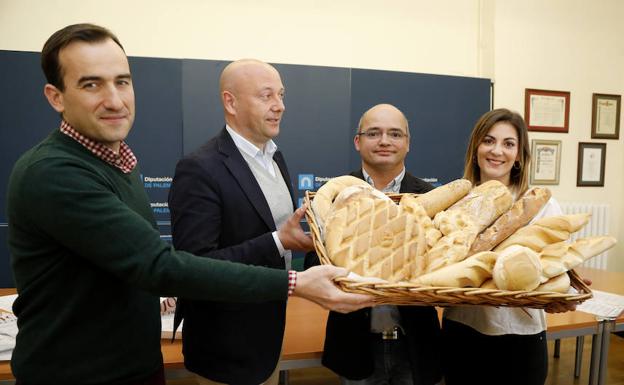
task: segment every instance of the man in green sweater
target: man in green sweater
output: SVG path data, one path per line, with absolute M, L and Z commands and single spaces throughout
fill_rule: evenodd
M 76 24 L 59 30 L 48 39 L 42 51 L 42 67 L 47 79 L 43 94 L 62 118 L 61 126 L 17 161 L 10 177 L 8 191 L 9 245 L 12 257 L 11 263 L 19 296 L 14 305 L 19 331 L 11 365 L 18 384 L 125 384 L 164 385 L 164 378 L 160 342 L 159 296 L 181 296 L 194 299 L 248 302 L 283 300 L 290 294 L 307 298 L 331 309 L 346 312 L 372 305 L 369 297 L 340 292 L 331 281 L 334 277 L 346 274 L 346 270 L 326 266 L 300 273 L 242 265 L 177 251 L 160 239 L 148 200 L 140 181 L 137 160 L 124 140 L 132 126 L 134 115 L 134 94 L 128 61 L 119 40 L 109 31 L 96 25 Z M 311 242 L 298 225 L 304 211 L 300 209 L 277 231 L 294 242 Z M 257 253 L 275 253 L 258 247 Z

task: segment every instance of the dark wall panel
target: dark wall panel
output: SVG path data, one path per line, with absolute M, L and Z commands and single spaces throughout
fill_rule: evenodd
M 421 178 L 434 179 L 443 184 L 460 177 L 463 172 L 464 156 L 469 135 L 474 124 L 481 114 L 489 110 L 490 102 L 490 80 L 473 78 L 356 69 L 352 70 L 351 127 L 357 127 L 361 115 L 374 104 L 389 103 L 396 106 L 404 112 L 409 122 L 411 135 L 410 151 L 406 159 L 406 169 Z M 359 154 L 351 147 L 351 167 L 356 168 L 360 166 Z
M 170 231 L 167 197 L 176 162 L 182 155 L 183 144 L 182 125 L 182 61 L 172 59 L 140 58 L 131 57 L 130 62 L 135 93 L 136 115 L 135 122 L 127 140 L 139 160 L 140 169 L 146 190 L 150 198 L 155 217 L 164 235 L 168 235 Z
M 6 208 L 6 187 L 10 173 L 15 162 L 21 154 L 39 142 L 59 126 L 59 116 L 49 105 L 43 94 L 43 87 L 46 82 L 39 66 L 39 53 L 4 51 L 0 51 L 0 82 L 2 89 L 0 96 L 0 153 L 2 157 L 0 164 L 0 203 L 0 223 L 7 223 Z
M 15 162 L 21 154 L 42 140 L 59 125 L 59 116 L 49 105 L 43 94 L 45 79 L 39 66 L 39 54 L 30 52 L 0 51 L 0 82 L 2 89 L 0 96 L 0 153 L 2 157 L 0 164 L 0 287 L 10 287 L 14 286 L 9 264 L 9 254 L 7 240 L 6 190 L 10 173 Z
M 224 127 L 223 111 L 219 94 L 219 75 L 228 62 L 224 61 L 192 60 L 182 60 L 182 82 L 183 126 L 183 153 L 187 154 L 195 150 L 210 138 L 216 135 Z
M 410 122 L 412 134 L 411 149 L 407 159 L 407 168 L 417 176 L 435 178 L 444 183 L 461 175 L 466 139 L 476 118 L 489 109 L 489 80 L 458 77 L 327 67 L 275 64 L 286 88 L 286 110 L 276 142 L 287 159 L 297 198 L 303 197 L 305 189 L 316 188 L 329 177 L 341 175 L 359 167 L 359 158 L 353 147 L 353 136 L 360 115 L 374 104 L 385 102 L 394 104 L 405 112 Z M 140 58 L 130 57 L 134 81 L 137 115 L 128 141 L 139 159 L 143 179 L 163 237 L 170 236 L 169 215 L 166 205 L 168 189 L 178 159 L 197 148 L 221 129 L 224 122 L 218 87 L 219 74 L 228 62 L 223 61 Z M 45 81 L 39 67 L 39 53 L 0 51 L 0 81 L 4 91 L 0 96 L 0 152 L 4 155 L 0 167 L 0 200 L 0 286 L 12 286 L 6 237 L 6 183 L 13 164 L 20 155 L 58 127 L 59 117 L 48 104 L 42 92 Z

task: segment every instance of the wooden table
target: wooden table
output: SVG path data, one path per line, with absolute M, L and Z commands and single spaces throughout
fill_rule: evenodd
M 328 311 L 309 301 L 296 297 L 291 297 L 288 302 L 286 317 L 286 326 L 283 344 L 283 350 L 279 365 L 280 370 L 286 370 L 307 367 L 314 367 L 321 366 L 321 359 L 325 336 L 325 327 L 328 315 Z M 181 340 L 176 340 L 172 343 L 168 340 L 162 339 L 161 346 L 168 378 L 182 377 L 189 374 L 184 372 L 183 357 L 181 351 Z
M 608 357 L 611 333 L 615 331 L 624 331 L 624 314 L 620 314 L 618 317 L 612 318 L 600 319 L 600 340 L 592 342 L 592 364 L 596 359 L 599 363 L 599 367 L 595 369 L 597 373 L 597 380 L 594 382 L 600 385 L 606 383 Z M 592 280 L 591 288 L 620 295 L 624 295 L 624 273 L 588 268 L 578 268 L 577 271 L 581 276 Z M 600 350 L 599 357 L 594 357 L 594 350 Z M 594 344 L 597 345 L 597 349 L 594 348 Z
M 304 367 L 320 366 L 325 334 L 325 328 L 328 312 L 317 305 L 301 298 L 293 297 L 288 301 L 286 325 L 282 356 L 280 362 L 280 369 L 285 370 Z M 577 311 L 557 314 L 547 314 L 547 338 L 552 339 L 589 335 L 597 336 L 602 340 L 602 334 L 601 323 L 592 315 Z M 577 270 L 582 277 L 586 277 L 593 280 L 592 288 L 616 293 L 624 294 L 624 273 L 616 273 L 592 269 L 585 268 Z M 181 348 L 181 341 L 177 340 L 172 343 L 168 340 L 162 340 L 161 346 L 168 378 L 180 376 L 189 374 L 184 370 Z M 0 362 L 0 380 L 12 379 L 9 362 Z M 606 363 L 606 344 L 602 343 L 600 352 L 598 356 L 600 364 Z M 613 330 L 624 329 L 624 316 L 620 316 L 614 323 Z M 0 295 L 15 293 L 14 289 L 0 289 Z

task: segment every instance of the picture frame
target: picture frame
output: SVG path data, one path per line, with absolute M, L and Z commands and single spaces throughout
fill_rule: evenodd
M 621 99 L 621 95 L 603 94 L 594 93 L 592 97 L 592 118 L 591 139 L 619 139 Z
M 569 130 L 570 92 L 566 91 L 541 90 L 537 89 L 525 89 L 525 121 L 529 131 L 568 133 Z
M 577 178 L 577 186 L 603 187 L 604 185 L 606 154 L 606 143 L 584 142 L 579 142 L 578 151 Z
M 533 139 L 531 142 L 531 154 L 530 181 L 530 185 L 558 185 L 560 174 L 560 164 L 562 145 L 562 140 L 551 140 Z

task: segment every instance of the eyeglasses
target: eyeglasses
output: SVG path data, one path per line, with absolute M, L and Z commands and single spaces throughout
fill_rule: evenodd
M 381 139 L 384 134 L 385 133 L 388 138 L 392 141 L 399 141 L 408 136 L 407 134 L 402 132 L 398 130 L 391 130 L 387 132 L 380 131 L 380 130 L 373 129 L 362 132 L 358 132 L 357 135 L 362 136 L 370 140 L 377 140 Z

